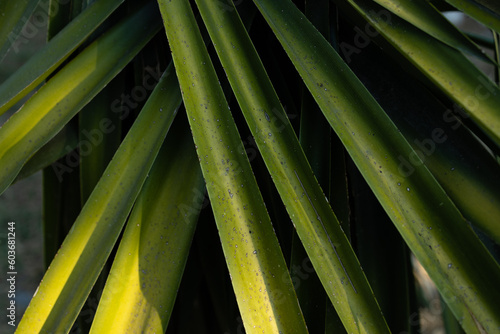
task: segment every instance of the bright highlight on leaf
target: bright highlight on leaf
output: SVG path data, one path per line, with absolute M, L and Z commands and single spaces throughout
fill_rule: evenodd
M 69 331 L 107 258 L 111 252 L 137 196 L 155 159 L 164 138 L 174 118 L 180 103 L 180 98 L 175 75 L 169 67 L 123 142 L 91 195 L 45 275 L 44 279 L 18 327 L 19 333 L 46 332 L 65 332 Z M 135 152 L 132 159 L 130 152 Z M 120 196 L 114 195 L 120 192 Z
M 15 76 L 12 76 L 0 85 L 0 116 L 16 103 L 25 96 L 51 74 L 63 61 L 67 59 L 76 48 L 83 43 L 88 36 L 124 1 L 122 0 L 107 0 L 96 2 L 91 5 L 66 27 L 24 65 Z M 5 3 L 16 4 L 20 2 L 5 1 Z M 14 49 L 14 52 L 19 52 L 19 50 Z M 59 5 L 53 5 L 58 9 Z
M 0 194 L 0 210 L 9 185 L 41 171 L 43 175 L 43 248 L 39 253 L 45 269 L 43 279 L 23 316 L 10 321 L 18 333 L 330 333 L 415 333 L 429 330 L 419 316 L 428 305 L 441 309 L 442 333 L 497 333 L 500 327 L 500 180 L 500 119 L 499 58 L 500 7 L 492 0 L 403 1 L 399 0 L 253 0 L 145 0 L 45 1 L 0 1 Z M 483 28 L 484 41 L 464 35 L 442 15 L 454 8 L 476 19 Z M 7 52 L 18 52 L 24 44 L 39 42 L 46 35 L 49 42 L 16 71 Z M 422 290 L 422 267 L 439 291 L 430 299 Z M 20 274 L 26 270 L 19 252 L 14 269 Z M 37 89 L 16 113 L 9 109 Z M 36 23 L 37 33 L 26 37 L 27 29 Z
M 184 101 L 211 203 L 239 307 L 247 332 L 285 332 L 306 333 L 307 329 L 298 304 L 277 239 L 246 155 L 241 152 L 242 145 L 221 88 L 218 84 L 216 75 L 204 46 L 192 12 L 188 2 L 183 0 L 159 2 L 163 18 L 183 96 Z

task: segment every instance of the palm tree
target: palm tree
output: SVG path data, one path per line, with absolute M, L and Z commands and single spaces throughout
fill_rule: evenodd
M 0 57 L 30 40 L 26 27 L 47 20 L 49 43 L 0 86 L 0 115 L 10 109 L 31 91 L 37 90 L 0 129 L 0 193 L 16 181 L 43 168 L 44 254 L 47 270 L 22 319 L 13 320 L 19 333 L 118 332 L 216 333 L 334 333 L 419 333 L 419 299 L 411 266 L 416 258 L 436 285 L 442 299 L 442 317 L 448 332 L 500 333 L 500 268 L 497 261 L 500 238 L 499 148 L 500 144 L 500 92 L 498 88 L 500 9 L 495 1 L 321 0 L 298 1 L 282 0 L 241 0 L 77 1 L 27 1 L 0 3 Z M 458 9 L 491 29 L 493 37 L 482 39 L 464 34 L 441 14 Z M 485 63 L 495 73 L 493 80 L 470 61 Z M 493 53 L 484 53 L 476 42 Z

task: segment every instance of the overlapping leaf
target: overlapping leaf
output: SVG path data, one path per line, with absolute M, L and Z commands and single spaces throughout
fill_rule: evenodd
M 198 0 L 198 6 L 244 115 L 268 169 L 305 248 L 330 298 L 349 332 L 382 332 L 388 330 L 381 313 L 374 312 L 378 306 L 351 247 L 314 176 L 291 125 L 254 48 L 235 10 L 231 11 L 221 11 L 218 6 L 207 1 Z
M 500 13 L 498 9 L 498 4 L 493 1 L 489 0 L 481 0 L 477 1 L 471 0 L 445 0 L 450 4 L 461 11 L 494 30 L 498 33 L 500 33 Z M 483 3 L 486 7 L 480 4 Z
M 18 1 L 2 1 L 0 4 L 0 27 L 3 27 L 0 31 L 0 61 L 2 61 L 8 51 L 13 47 L 14 52 L 19 53 L 18 44 L 24 44 L 28 42 L 27 37 L 22 36 L 22 39 L 16 42 L 25 25 L 38 4 L 39 0 L 22 0 Z M 26 30 L 29 32 L 28 37 L 31 37 L 31 34 L 35 33 L 32 26 L 31 29 Z
M 75 49 L 84 42 L 87 37 L 124 1 L 122 0 L 105 0 L 101 1 L 96 1 L 71 22 L 56 36 L 14 74 L 0 85 L 0 115 L 6 111 L 47 78 L 64 60 L 68 58 Z M 19 1 L 5 1 L 1 3 L 7 3 L 14 4 Z
M 421 163 L 412 175 L 403 175 L 399 170 L 399 157 L 406 157 L 415 153 L 412 148 L 380 107 L 338 55 L 290 1 L 280 1 L 254 0 L 281 43 L 330 123 L 343 142 L 350 155 L 408 245 L 429 273 L 452 309 L 467 330 L 476 331 L 478 326 L 489 330 L 500 326 L 498 298 L 492 296 L 496 282 L 500 281 L 500 268 L 480 242 L 453 203 L 426 167 Z
M 384 22 L 380 21 L 383 9 L 370 7 L 367 1 L 355 1 L 357 8 L 365 15 L 378 15 L 378 19 L 371 17 L 383 36 L 387 38 L 402 54 L 417 65 L 419 69 L 433 81 L 453 99 L 465 107 L 466 112 L 460 111 L 461 119 L 471 118 L 477 121 L 485 131 L 494 139 L 497 144 L 500 137 L 500 92 L 495 84 L 460 54 L 440 43 L 435 43 L 410 25 L 396 17 L 392 17 Z M 459 157 L 440 159 L 438 154 L 423 158 L 428 160 L 429 166 L 443 186 L 450 194 L 459 207 L 463 208 L 465 216 L 476 224 L 498 242 L 500 242 L 499 234 L 497 205 L 498 192 L 485 176 L 494 173 L 496 163 L 492 163 L 483 149 L 471 149 L 476 154 L 483 152 L 484 168 L 489 171 L 482 175 L 474 175 L 473 161 L 478 158 L 472 158 L 464 162 L 456 161 L 464 158 Z M 452 125 L 453 131 L 461 126 L 461 120 L 457 119 L 451 110 L 438 111 L 434 118 L 446 125 Z M 407 174 L 409 157 L 400 158 L 402 172 Z M 468 144 L 463 143 L 459 146 L 472 147 L 476 139 L 470 139 Z M 482 195 L 473 196 L 474 200 L 467 199 L 471 193 L 482 193 Z M 446 173 L 448 168 L 452 171 L 457 170 L 456 175 L 452 173 Z M 486 205 L 491 205 L 493 211 L 486 209 Z M 436 105 L 435 101 L 429 101 L 428 105 Z M 462 138 L 470 138 L 469 134 L 464 134 Z M 430 141 L 435 142 L 430 133 Z M 454 160 L 458 166 L 452 166 Z M 422 138 L 418 142 L 426 142 Z M 441 106 L 437 104 L 436 111 Z M 441 128 L 434 124 L 434 128 Z M 417 146 L 416 150 L 421 151 Z
M 184 0 L 159 1 L 184 101 L 197 151 L 217 225 L 232 283 L 247 333 L 277 332 L 296 333 L 307 333 L 307 329 L 299 307 L 289 274 L 268 214 L 237 130 L 210 59 L 207 52 L 188 1 Z
M 470 40 L 453 25 L 438 11 L 427 1 L 388 0 L 374 0 L 379 4 L 423 31 L 446 44 L 469 55 L 472 55 L 484 61 L 495 64 L 495 62 L 491 59 Z
M 59 132 L 66 123 L 108 83 L 133 57 L 159 29 L 160 25 L 159 19 L 155 14 L 154 2 L 150 4 L 125 20 L 93 43 L 53 77 L 16 113 L 0 128 L 0 163 L 2 167 L 0 171 L 0 194 L 12 182 L 25 162 L 40 148 Z
M 178 117 L 155 161 L 150 174 L 141 191 L 130 217 L 101 298 L 95 319 L 92 325 L 91 333 L 139 333 L 143 332 L 154 333 L 164 333 L 170 317 L 189 251 L 203 197 L 198 196 L 204 191 L 204 183 L 186 120 L 179 120 L 184 114 Z
M 487 135 L 500 147 L 500 90 L 490 79 L 459 52 L 435 40 L 431 39 L 423 32 L 396 16 L 392 16 L 385 10 L 372 2 L 364 0 L 347 0 L 358 12 L 362 16 L 375 27 L 386 40 L 413 63 L 427 77 L 453 100 L 461 106 Z M 346 9 L 346 1 L 338 1 L 341 7 Z
M 104 173 L 77 219 L 51 264 L 17 329 L 17 333 L 37 333 L 46 332 L 67 333 L 70 329 L 89 293 L 116 241 L 135 200 L 144 182 L 179 106 L 181 101 L 176 77 L 170 68 L 165 73 Z

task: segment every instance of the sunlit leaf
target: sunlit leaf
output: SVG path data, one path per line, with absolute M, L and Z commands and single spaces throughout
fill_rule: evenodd
M 84 42 L 87 37 L 124 1 L 122 0 L 103 0 L 96 1 L 71 22 L 41 50 L 39 51 L 13 75 L 0 85 L 0 115 L 6 111 L 32 90 L 50 75 L 64 60 L 68 58 L 75 49 Z M 16 1 L 5 1 L 1 3 L 19 3 Z
M 281 332 L 307 333 L 307 329 L 301 313 L 287 268 L 267 212 L 236 127 L 204 44 L 188 1 L 181 0 L 159 2 L 181 89 L 193 136 L 221 240 L 227 264 L 245 328 L 248 333 Z
M 188 127 L 185 120 L 178 119 L 169 133 L 135 204 L 131 214 L 111 270 L 90 333 L 116 333 L 165 332 L 173 307 L 189 251 L 203 197 L 197 194 L 204 192 L 204 183 Z M 181 173 L 183 178 L 178 178 Z
M 2 168 L 0 172 L 0 192 L 1 194 L 16 176 L 24 163 L 40 148 L 59 132 L 66 123 L 108 83 L 133 57 L 158 30 L 160 26 L 159 18 L 154 19 L 155 7 L 151 4 L 140 11 L 136 13 L 94 42 L 52 78 L 16 113 L 0 128 L 0 164 Z M 110 126 L 108 121 L 106 127 Z
M 197 3 L 246 120 L 269 171 L 305 248 L 332 302 L 336 308 L 346 328 L 350 331 L 371 332 L 388 330 L 377 304 L 352 249 L 314 176 L 305 156 L 268 77 L 235 11 L 222 11 L 215 5 L 201 0 Z
M 422 162 L 410 176 L 401 172 L 399 158 L 416 154 L 382 109 L 327 42 L 296 8 L 292 3 L 286 0 L 279 1 L 254 0 L 278 38 L 333 128 L 341 139 L 358 168 L 410 248 L 431 276 L 464 328 L 476 331 L 478 324 L 486 329 L 495 328 L 500 324 L 498 304 L 492 294 L 496 282 L 500 281 L 500 268 L 475 235 L 459 211 Z
M 180 96 L 176 79 L 172 70 L 168 68 L 163 77 L 132 127 L 85 205 L 50 266 L 17 329 L 17 333 L 29 333 L 50 332 L 65 333 L 69 331 L 114 245 L 136 198 L 145 180 L 180 104 Z

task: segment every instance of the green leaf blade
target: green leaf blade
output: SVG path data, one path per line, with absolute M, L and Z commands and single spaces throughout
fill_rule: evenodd
M 16 53 L 19 51 L 17 47 L 16 40 L 33 12 L 40 0 L 22 0 L 20 1 L 2 1 L 0 5 L 0 62 L 1 62 L 9 50 L 13 47 Z M 28 43 L 24 36 L 22 41 L 18 41 L 17 43 Z
M 500 112 L 500 91 L 489 79 L 459 53 L 440 43 L 430 40 L 405 22 L 393 16 L 386 24 L 381 21 L 383 11 L 376 7 L 369 7 L 367 2 L 355 1 L 361 6 L 357 8 L 367 15 L 373 15 L 374 21 L 384 36 L 392 43 L 423 72 L 454 100 L 466 108 L 458 112 L 462 119 L 471 118 L 477 121 L 494 139 L 500 137 Z M 456 156 L 455 148 L 450 148 L 445 157 L 440 152 L 424 158 L 429 168 L 466 217 L 487 233 L 498 242 L 499 238 L 498 217 L 498 188 L 495 188 L 495 181 L 488 180 L 488 175 L 495 175 L 499 166 L 466 130 L 461 129 L 461 120 L 457 118 L 451 110 L 441 113 L 442 106 L 433 99 L 425 98 L 428 107 L 432 106 L 440 115 L 435 116 L 436 122 L 445 122 L 444 126 L 433 125 L 436 131 L 452 126 L 451 131 L 464 132 L 459 146 L 471 152 L 463 152 L 468 156 L 474 154 L 478 156 L 463 160 L 462 156 Z M 411 173 L 411 156 L 401 156 L 400 161 L 405 173 Z M 475 175 L 474 161 L 478 159 L 484 160 L 482 175 Z M 399 122 L 401 129 L 407 135 L 410 131 L 414 137 L 418 132 Z M 422 150 L 415 145 L 417 137 L 410 140 L 416 151 Z M 393 116 L 403 121 L 401 115 Z M 430 95 L 424 91 L 423 96 Z M 419 141 L 426 141 L 420 138 Z M 456 173 L 449 173 L 456 170 Z
M 389 16 L 385 9 L 381 9 L 378 5 L 364 0 L 349 0 L 350 4 L 371 24 L 400 52 L 436 85 L 452 99 L 466 110 L 477 124 L 499 147 L 500 145 L 500 89 L 483 73 L 476 67 L 461 53 L 433 39 L 429 39 L 427 35 L 415 27 L 396 16 Z
M 429 3 L 425 1 L 380 0 L 376 0 L 376 2 L 398 16 L 412 24 L 423 31 L 444 43 L 466 54 L 471 55 L 486 62 L 496 65 L 495 61 L 490 58 L 476 45 L 453 25 L 438 11 Z
M 500 14 L 498 10 L 498 5 L 493 2 L 485 0 L 474 1 L 472 0 L 445 0 L 450 4 L 461 11 L 494 30 L 498 33 L 500 33 Z M 481 2 L 486 5 L 486 7 L 481 4 Z M 495 8 L 496 12 L 493 10 Z
M 373 98 L 326 41 L 307 21 L 294 5 L 287 1 L 254 0 L 280 41 L 328 120 L 343 142 L 349 153 L 397 228 L 430 275 L 466 329 L 477 330 L 476 320 L 486 329 L 497 328 L 500 324 L 498 304 L 492 295 L 496 282 L 500 281 L 500 268 L 474 234 L 452 202 L 425 166 L 419 166 L 411 176 L 400 173 L 398 158 L 416 154 Z
M 284 259 L 247 157 L 244 153 L 243 146 L 204 44 L 188 1 L 187 0 L 159 1 L 175 65 L 178 75 L 193 136 L 214 214 L 236 297 L 247 333 L 277 332 L 296 333 L 308 333 L 303 319 Z
M 349 331 L 383 332 L 388 330 L 387 326 L 354 253 L 314 176 L 291 125 L 257 54 L 235 10 L 231 11 L 222 11 L 217 5 L 200 0 L 197 3 L 225 70 L 250 129 L 283 201 L 305 247 L 332 301 Z
M 187 125 L 187 120 L 183 120 L 186 124 L 175 123 L 158 155 L 149 175 L 134 206 L 112 267 L 90 333 L 116 333 L 165 332 L 172 310 L 189 252 L 203 198 L 198 195 L 204 191 L 204 182 Z M 178 178 L 182 173 L 183 179 Z
M 52 332 L 65 333 L 69 331 L 114 245 L 136 198 L 144 182 L 179 106 L 181 101 L 176 78 L 168 68 L 160 82 L 127 135 L 81 212 L 58 252 L 17 328 L 17 333 Z M 121 196 L 115 196 L 118 192 Z
M 0 85 L 0 116 L 49 76 L 64 60 L 68 58 L 75 49 L 84 42 L 87 37 L 124 1 L 122 0 L 105 0 L 103 1 L 96 1 L 81 14 L 72 21 L 41 50 L 35 55 L 20 69 L 13 75 Z M 5 1 L 5 3 L 17 3 L 12 1 Z
M 500 245 L 500 239 L 498 221 L 500 214 L 500 179 L 496 178 L 500 171 L 500 166 L 492 155 L 463 124 L 463 118 L 467 116 L 459 110 L 448 109 L 431 93 L 415 79 L 408 78 L 401 67 L 395 66 L 392 61 L 375 46 L 365 48 L 361 54 L 351 59 L 350 66 L 377 100 L 426 165 L 466 219 L 485 232 Z M 403 173 L 412 173 L 417 162 L 412 155 L 400 158 Z M 418 102 L 413 98 L 418 95 Z
M 160 28 L 160 23 L 155 7 L 150 4 L 97 40 L 66 66 L 46 84 L 16 113 L 0 128 L 0 164 L 2 168 L 0 172 L 0 194 L 11 183 L 25 162 L 40 148 L 59 132 L 65 124 L 107 84 L 133 57 Z

